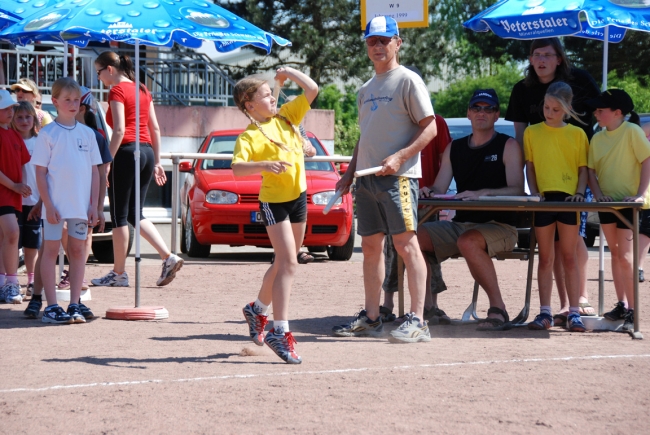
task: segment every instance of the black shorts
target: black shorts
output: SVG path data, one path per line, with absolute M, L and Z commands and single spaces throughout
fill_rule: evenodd
M 0 216 L 2 216 L 8 214 L 13 214 L 18 215 L 19 212 L 12 206 L 0 206 Z
M 20 229 L 19 244 L 19 248 L 38 249 L 40 248 L 42 241 L 42 219 L 32 220 L 27 220 L 28 215 L 33 208 L 33 206 L 24 206 L 22 208 L 22 212 L 18 214 L 18 224 Z
M 617 216 L 612 213 L 608 212 L 598 212 L 600 223 L 601 225 L 606 224 L 616 224 L 616 228 L 623 229 L 629 229 Z M 631 224 L 633 220 L 633 209 L 628 208 L 618 210 Z
M 265 226 L 271 226 L 283 221 L 288 218 L 291 223 L 298 223 L 305 222 L 307 218 L 307 209 L 306 192 L 302 192 L 298 198 L 291 201 L 280 203 L 274 203 L 260 202 L 260 210 L 263 222 Z
M 568 225 L 578 225 L 578 212 L 562 212 L 550 211 L 548 212 L 536 212 L 534 219 L 534 227 L 544 227 L 552 224 L 556 222 L 562 223 Z M 565 202 L 565 199 L 572 195 L 562 192 L 548 192 L 544 194 L 544 202 Z
M 643 209 L 641 211 L 639 225 L 639 233 L 644 235 L 648 237 L 650 237 L 650 209 Z

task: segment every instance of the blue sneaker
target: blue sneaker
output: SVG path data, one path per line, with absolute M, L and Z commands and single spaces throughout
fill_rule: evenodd
M 85 317 L 83 315 L 78 304 L 70 304 L 68 308 L 67 313 L 71 318 L 74 321 L 71 323 L 86 323 Z
M 553 317 L 549 314 L 545 313 L 541 313 L 536 316 L 534 320 L 528 324 L 528 329 L 533 330 L 547 330 L 554 326 Z
M 294 347 L 296 341 L 291 332 L 284 333 L 281 329 L 279 334 L 275 334 L 275 327 L 265 336 L 264 341 L 281 359 L 290 364 L 300 364 L 302 361 L 301 357 L 295 352 Z
M 69 324 L 74 323 L 73 319 L 63 310 L 64 309 L 57 304 L 45 308 L 44 313 L 41 319 L 43 323 L 60 324 Z
M 29 318 L 35 319 L 38 318 L 39 313 L 42 306 L 42 300 L 40 299 L 36 299 L 35 300 L 33 296 L 29 303 L 25 311 L 24 310 L 24 315 Z
M 586 328 L 581 319 L 581 316 L 577 313 L 570 313 L 567 319 L 567 329 L 572 332 L 585 332 Z

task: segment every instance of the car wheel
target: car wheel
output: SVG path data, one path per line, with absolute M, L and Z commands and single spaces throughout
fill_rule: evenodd
M 109 264 L 114 262 L 113 243 L 111 239 L 107 241 L 94 241 L 92 244 L 92 250 L 94 258 L 100 263 L 104 263 Z M 132 249 L 134 239 L 135 233 L 134 227 L 128 223 L 129 237 L 127 249 L 127 257 Z
M 198 242 L 194 233 L 193 229 L 191 213 L 190 209 L 188 207 L 186 222 L 184 228 L 183 234 L 184 242 L 186 248 L 186 252 L 189 257 L 200 258 L 205 258 L 210 256 L 211 245 L 203 245 Z
M 350 235 L 348 239 L 344 245 L 339 247 L 335 246 L 327 246 L 327 252 L 330 260 L 335 261 L 348 261 L 351 257 L 353 253 L 354 249 L 355 232 L 356 232 L 354 219 L 351 228 Z

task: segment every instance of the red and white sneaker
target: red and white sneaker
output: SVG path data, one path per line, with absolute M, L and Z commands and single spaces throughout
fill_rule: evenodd
M 275 327 L 269 332 L 264 339 L 265 342 L 281 359 L 290 364 L 300 364 L 302 361 L 301 357 L 295 352 L 294 347 L 296 341 L 291 332 L 287 332 L 278 334 L 275 333 Z
M 69 274 L 68 270 L 64 270 L 62 275 L 61 277 L 61 281 L 58 283 L 57 288 L 61 290 L 66 289 L 70 289 Z
M 255 344 L 259 346 L 263 346 L 264 342 L 265 334 L 264 330 L 268 322 L 268 317 L 263 315 L 255 313 L 254 304 L 252 301 L 251 303 L 246 305 L 243 309 L 243 313 L 249 327 L 249 333 L 251 338 Z

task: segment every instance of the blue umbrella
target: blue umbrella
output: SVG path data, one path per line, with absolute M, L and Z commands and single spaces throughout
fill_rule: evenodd
M 474 31 L 483 32 L 491 30 L 500 37 L 516 39 L 534 39 L 564 36 L 575 36 L 604 41 L 603 67 L 603 87 L 606 88 L 607 75 L 608 42 L 621 42 L 627 29 L 650 32 L 650 0 L 525 0 L 502 0 L 464 23 L 463 26 Z
M 145 45 L 170 47 L 175 43 L 192 48 L 198 48 L 204 40 L 214 41 L 217 51 L 228 52 L 247 45 L 263 49 L 269 54 L 274 42 L 283 46 L 291 45 L 290 41 L 262 30 L 223 8 L 208 1 L 198 0 L 190 2 L 175 0 L 11 0 L 3 1 L 0 11 L 23 19 L 0 33 L 0 38 L 10 40 L 24 46 L 37 40 L 55 40 L 83 47 L 90 41 L 116 41 L 131 44 L 138 42 Z
M 291 46 L 290 41 L 262 30 L 224 9 L 205 0 L 184 1 L 180 0 L 3 0 L 0 6 L 1 17 L 23 18 L 20 22 L 10 25 L 0 32 L 0 39 L 5 39 L 19 45 L 25 45 L 35 41 L 52 40 L 84 47 L 91 41 L 115 41 L 135 45 L 135 57 L 136 71 L 139 70 L 139 44 L 170 47 L 175 43 L 192 48 L 198 48 L 205 40 L 214 41 L 217 51 L 227 52 L 249 45 L 263 49 L 269 54 L 273 43 L 283 46 Z M 140 274 L 140 224 L 139 207 L 136 207 L 135 225 L 136 265 L 136 307 L 139 306 Z M 140 153 L 139 148 L 140 117 L 136 117 L 136 136 L 135 167 L 139 168 Z M 139 113 L 139 74 L 136 74 L 136 113 Z M 135 186 L 140 185 L 140 173 L 135 171 Z M 140 204 L 139 189 L 135 189 L 135 203 Z

